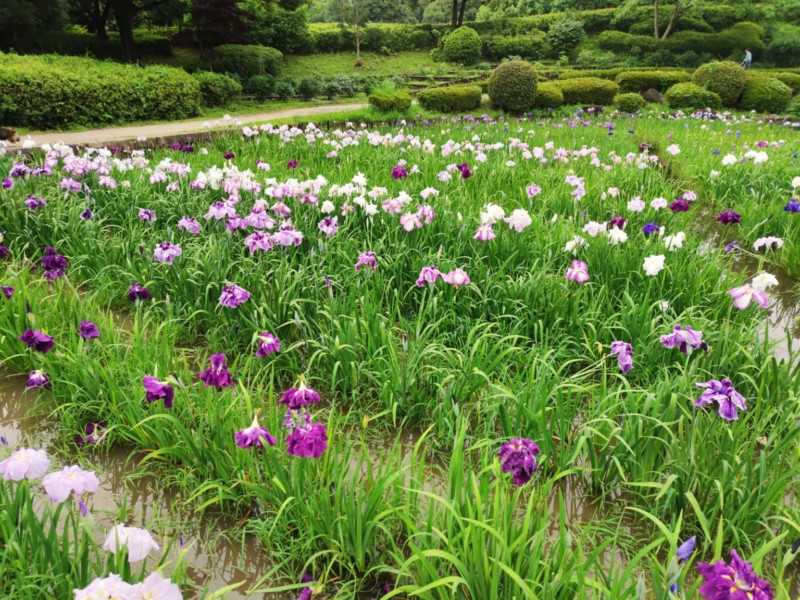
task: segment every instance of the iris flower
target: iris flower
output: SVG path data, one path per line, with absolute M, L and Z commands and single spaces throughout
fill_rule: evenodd
M 715 564 L 697 563 L 703 582 L 698 591 L 705 600 L 773 600 L 775 596 L 770 584 L 756 575 L 752 568 L 752 564 L 744 562 L 735 550 L 731 550 L 731 564 L 719 559 Z
M 580 284 L 586 283 L 590 278 L 588 270 L 588 265 L 586 262 L 578 260 L 572 260 L 572 266 L 566 271 L 566 278 L 571 281 L 574 281 Z
M 706 382 L 696 384 L 696 386 L 705 390 L 695 402 L 696 407 L 701 408 L 716 402 L 718 406 L 718 412 L 721 417 L 727 420 L 732 421 L 738 419 L 737 408 L 743 411 L 747 409 L 744 397 L 738 392 L 734 388 L 731 381 L 727 379 L 720 380 L 710 380 Z
M 502 446 L 498 452 L 498 456 L 501 462 L 502 471 L 505 473 L 511 473 L 514 484 L 520 487 L 529 482 L 538 466 L 536 458 L 541 452 L 535 441 L 521 437 L 513 439 Z

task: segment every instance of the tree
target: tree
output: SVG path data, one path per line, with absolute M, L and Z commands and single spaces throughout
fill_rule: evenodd
M 254 15 L 238 6 L 238 0 L 196 0 L 191 11 L 192 22 L 202 50 L 226 43 L 248 43 L 251 30 L 250 22 L 254 19 Z
M 705 0 L 672 0 L 672 12 L 666 28 L 661 34 L 659 19 L 659 0 L 645 0 L 644 4 L 653 4 L 653 11 L 654 37 L 657 38 L 665 39 L 670 35 L 682 16 L 693 10 L 700 10 L 705 4 Z M 626 0 L 618 9 L 615 15 L 615 19 L 620 19 L 630 15 L 634 11 L 642 5 L 642 0 Z
M 361 46 L 361 25 L 364 19 L 366 11 L 366 4 L 365 0 L 336 0 L 331 6 L 332 12 L 343 28 L 349 25 L 353 28 L 354 41 L 356 52 L 356 57 L 355 66 L 359 68 L 362 64 L 360 52 Z

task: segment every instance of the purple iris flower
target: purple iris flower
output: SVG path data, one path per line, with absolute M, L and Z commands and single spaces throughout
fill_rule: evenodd
M 717 218 L 718 222 L 729 225 L 732 224 L 740 224 L 742 216 L 731 209 L 720 212 Z
M 224 158 L 227 159 L 232 159 L 236 157 L 235 153 L 231 151 L 227 151 L 226 153 L 225 151 Z
M 774 600 L 775 596 L 770 584 L 756 575 L 752 568 L 752 564 L 744 562 L 735 550 L 731 550 L 731 564 L 719 559 L 715 564 L 697 563 L 703 582 L 698 591 L 705 600 Z
M 49 375 L 44 370 L 36 370 L 31 372 L 30 371 L 26 384 L 26 388 L 38 388 L 51 389 L 51 384 Z
M 458 169 L 460 170 L 462 179 L 467 179 L 471 177 L 472 176 L 472 172 L 469 167 L 467 163 L 465 163 L 457 165 Z
M 660 228 L 659 224 L 655 222 L 651 222 L 643 226 L 642 230 L 646 235 L 650 235 L 659 232 Z
M 783 211 L 785 212 L 800 213 L 800 198 L 791 198 L 788 204 L 784 207 Z
M 359 255 L 357 262 L 355 265 L 355 270 L 359 271 L 361 266 L 368 266 L 374 271 L 376 270 L 377 264 L 375 252 L 365 252 Z
M 303 458 L 319 458 L 328 448 L 327 442 L 328 438 L 326 428 L 323 424 L 312 424 L 310 416 L 306 413 L 304 424 L 295 428 L 293 432 L 286 438 L 287 452 L 291 455 Z
M 286 167 L 287 170 L 292 170 L 297 168 L 299 164 L 298 160 L 292 159 L 287 162 Z
M 675 324 L 673 333 L 661 336 L 660 341 L 665 348 L 670 349 L 677 346 L 682 353 L 689 354 L 690 349 L 708 349 L 707 345 L 702 339 L 702 331 L 695 331 L 689 326 L 685 327 L 679 324 Z
M 37 197 L 33 195 L 28 195 L 25 201 L 24 201 L 27 206 L 30 210 L 34 211 L 47 205 L 44 199 Z
M 687 562 L 693 553 L 696 541 L 696 536 L 692 536 L 679 547 L 676 552 L 676 556 L 679 562 L 680 563 Z
M 154 259 L 156 262 L 165 263 L 169 265 L 172 265 L 175 258 L 182 255 L 182 251 L 180 247 L 167 241 L 164 241 L 156 246 L 154 253 Z
M 328 217 L 325 218 L 320 222 L 318 226 L 320 230 L 324 233 L 330 238 L 337 232 L 339 227 L 338 222 L 338 217 Z
M 87 506 L 82 502 L 84 501 L 79 501 L 79 509 L 83 517 L 87 517 L 89 514 L 89 510 Z
M 81 445 L 98 443 L 101 439 L 105 431 L 105 425 L 98 423 L 88 423 L 85 428 L 85 436 L 77 435 L 75 437 L 75 443 Z
M 622 372 L 625 373 L 629 372 L 633 367 L 633 360 L 634 352 L 632 344 L 620 341 L 615 341 L 611 343 L 611 355 L 618 355 L 618 364 Z
M 43 255 L 41 259 L 41 264 L 44 270 L 43 276 L 46 280 L 51 281 L 64 275 L 64 272 L 68 266 L 68 261 L 63 255 L 56 253 L 55 249 L 51 247 L 45 247 Z
M 250 427 L 234 433 L 235 441 L 236 445 L 242 448 L 246 448 L 255 447 L 264 449 L 264 441 L 269 446 L 273 446 L 277 443 L 277 439 L 271 435 L 267 428 L 260 425 L 255 417 Z
M 392 168 L 392 172 L 391 173 L 394 180 L 404 179 L 408 177 L 408 173 L 406 169 L 402 166 L 399 165 Z
M 236 308 L 248 300 L 250 296 L 250 292 L 234 284 L 224 286 L 219 300 L 219 304 L 224 307 L 232 308 Z
M 269 332 L 265 331 L 257 337 L 257 350 L 255 355 L 258 357 L 265 357 L 274 352 L 278 352 L 280 349 L 280 341 L 276 336 Z
M 157 220 L 157 217 L 155 211 L 148 209 L 140 209 L 138 213 L 139 218 L 143 221 L 148 221 L 152 222 Z
M 687 212 L 690 210 L 690 206 L 688 202 L 682 198 L 678 198 L 669 205 L 669 208 L 674 212 Z
M 11 286 L 0 286 L 0 291 L 6 298 L 6 299 L 10 300 L 12 299 L 15 288 Z
M 99 338 L 100 335 L 99 330 L 93 322 L 89 321 L 82 320 L 79 330 L 80 335 L 84 339 L 94 339 Z
M 436 265 L 431 265 L 422 268 L 420 275 L 416 283 L 417 286 L 421 287 L 428 283 L 432 285 L 436 282 L 437 279 L 442 278 L 442 274 Z
M 739 246 L 739 242 L 737 241 L 733 241 L 726 245 L 725 252 L 729 253 L 735 250 L 736 252 L 740 251 L 738 247 Z
M 154 402 L 163 398 L 164 406 L 167 410 L 173 408 L 174 392 L 174 388 L 166 382 L 159 382 L 157 378 L 152 376 L 143 376 L 143 385 L 146 392 L 145 400 L 149 402 Z
M 615 227 L 621 230 L 625 228 L 627 224 L 627 220 L 620 216 L 615 216 L 608 222 L 608 228 L 611 229 Z
M 0 243 L 0 260 L 5 259 L 8 255 L 8 248 L 4 244 Z M 0 235 L 0 240 L 2 237 L 2 235 Z
M 139 284 L 135 282 L 133 282 L 130 287 L 127 294 L 127 299 L 132 302 L 139 300 L 143 301 L 148 300 L 152 300 L 153 297 L 146 287 Z
M 47 353 L 54 347 L 54 341 L 52 337 L 44 333 L 38 329 L 35 330 L 27 329 L 18 339 L 26 344 L 28 348 L 38 352 Z
M 178 142 L 175 142 L 170 145 L 171 149 L 176 151 L 181 149 L 182 145 Z
M 705 390 L 698 399 L 694 403 L 696 407 L 701 408 L 706 406 L 715 402 L 718 404 L 718 412 L 721 417 L 727 420 L 732 421 L 738 419 L 737 408 L 741 410 L 746 410 L 745 398 L 738 392 L 734 388 L 731 381 L 727 379 L 720 380 L 710 380 L 706 382 L 696 384 L 696 386 Z
M 197 220 L 188 216 L 184 216 L 178 221 L 177 227 L 179 230 L 183 230 L 189 233 L 193 234 L 197 234 L 200 232 L 201 228 Z
M 94 215 L 90 208 L 87 208 L 81 213 L 80 218 L 83 220 L 88 220 L 92 219 Z
M 13 180 L 9 178 L 5 178 L 2 182 L 2 188 L 5 189 L 13 189 L 14 185 L 14 181 Z
M 226 355 L 218 352 L 210 357 L 211 366 L 199 375 L 200 379 L 204 382 L 206 387 L 214 387 L 219 391 L 225 387 L 229 387 L 233 384 L 232 375 L 226 365 Z
M 513 439 L 502 446 L 498 453 L 504 473 L 511 473 L 514 484 L 520 487 L 526 484 L 532 477 L 538 466 L 537 462 L 535 457 L 541 453 L 539 448 L 535 441 L 519 437 Z
M 315 390 L 305 385 L 304 380 L 301 375 L 298 379 L 298 385 L 289 389 L 283 393 L 279 402 L 286 405 L 290 410 L 296 410 L 306 406 L 312 403 L 316 403 L 320 401 L 320 394 Z
M 304 587 L 301 591 L 296 600 L 311 600 L 313 589 L 312 587 Z M 308 574 L 304 572 L 301 578 L 301 583 L 309 583 L 314 580 Z

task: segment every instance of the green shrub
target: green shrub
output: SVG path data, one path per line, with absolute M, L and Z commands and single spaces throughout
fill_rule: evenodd
M 444 38 L 443 45 L 443 56 L 447 62 L 469 65 L 475 64 L 481 58 L 482 46 L 481 39 L 476 31 L 469 27 L 460 27 L 449 34 Z
M 668 105 L 673 108 L 697 108 L 701 109 L 710 108 L 718 108 L 722 106 L 722 102 L 720 96 L 714 92 L 708 90 L 694 83 L 688 82 L 677 84 L 668 89 L 664 97 Z
M 359 92 L 359 85 L 355 78 L 344 75 L 339 75 L 333 80 L 339 88 L 341 94 L 347 97 L 353 97 Z
M 313 32 L 312 36 L 315 48 L 319 52 L 326 53 L 330 53 L 348 51 L 354 49 L 354 42 L 351 36 L 347 36 L 342 30 L 338 28 Z
M 486 78 L 488 79 L 485 79 L 474 82 L 474 85 L 478 85 L 481 89 L 482 93 L 487 94 L 489 93 L 489 85 L 490 79 Z
M 606 79 L 615 80 L 621 73 L 625 72 L 625 68 L 617 67 L 618 68 L 602 69 L 580 70 L 574 70 L 561 72 L 558 77 L 558 80 L 591 77 L 596 77 Z
M 772 40 L 769 46 L 769 52 L 770 58 L 778 64 L 784 66 L 791 66 L 800 64 L 800 27 L 795 25 L 785 23 L 778 26 L 772 31 Z
M 776 78 L 762 75 L 749 76 L 738 105 L 743 110 L 753 110 L 763 113 L 781 113 L 787 108 L 792 96 L 791 88 Z
M 108 32 L 108 39 L 100 40 L 96 36 L 78 31 L 37 31 L 34 35 L 18 36 L 12 40 L 0 39 L 0 49 L 7 50 L 13 47 L 15 52 L 23 54 L 56 54 L 74 56 L 89 56 L 101 59 L 123 60 L 124 56 L 118 33 Z M 134 33 L 134 52 L 137 57 L 156 56 L 172 56 L 171 39 L 136 29 Z
M 206 71 L 197 71 L 191 75 L 199 82 L 202 98 L 203 105 L 209 107 L 222 106 L 234 98 L 239 96 L 242 90 L 242 86 L 235 80 L 225 75 Z
M 561 55 L 573 55 L 576 51 L 578 47 L 585 38 L 586 34 L 583 23 L 576 19 L 569 17 L 565 17 L 554 23 L 550 27 L 547 34 L 547 40 L 552 50 L 553 54 L 557 57 Z
M 746 71 L 740 65 L 731 61 L 714 62 L 703 65 L 695 71 L 692 78 L 693 82 L 719 95 L 724 106 L 733 108 L 743 91 L 747 80 Z
M 652 51 L 658 48 L 660 40 L 656 39 L 652 36 L 638 35 L 633 35 L 618 31 L 605 31 L 597 36 L 597 44 L 599 48 L 621 54 L 630 53 L 634 48 L 638 48 L 642 51 Z
M 534 107 L 534 99 L 537 89 L 537 78 L 535 70 L 531 64 L 521 61 L 509 61 L 498 66 L 492 74 L 489 81 L 489 94 L 492 106 L 513 113 L 522 113 Z
M 263 102 L 275 91 L 276 81 L 274 77 L 270 75 L 254 75 L 247 81 L 247 89 L 253 92 L 258 101 Z
M 324 83 L 321 90 L 326 99 L 331 101 L 341 94 L 341 89 L 336 81 L 331 80 Z
M 288 80 L 281 80 L 276 83 L 274 91 L 279 100 L 288 101 L 294 97 L 296 92 L 294 84 Z
M 216 47 L 211 58 L 211 67 L 218 72 L 229 72 L 236 73 L 245 80 L 254 75 L 278 75 L 282 58 L 282 53 L 272 48 L 254 45 L 241 45 L 227 44 Z
M 591 104 L 610 105 L 619 91 L 619 87 L 615 82 L 604 79 L 593 77 L 586 77 L 561 80 L 557 82 L 564 96 L 565 104 Z
M 534 99 L 534 107 L 543 109 L 558 108 L 564 104 L 564 96 L 560 88 L 556 82 L 544 82 L 539 84 Z
M 615 96 L 613 100 L 614 105 L 622 112 L 627 113 L 634 113 L 645 107 L 645 102 L 641 95 L 637 93 L 623 93 Z
M 475 85 L 455 85 L 450 87 L 427 88 L 420 91 L 417 96 L 420 106 L 427 109 L 442 112 L 458 112 L 474 110 L 480 107 L 482 96 L 481 86 Z
M 387 80 L 380 86 L 373 89 L 368 98 L 369 103 L 382 112 L 389 112 L 396 111 L 404 113 L 410 108 L 412 101 L 411 95 L 407 90 L 398 88 L 396 84 Z
M 787 114 L 795 117 L 800 118 L 800 95 L 798 95 L 790 102 L 786 110 Z
M 143 67 L 98 61 L 86 58 L 51 56 L 28 56 L 6 55 L 0 53 L 0 109 L 5 125 L 46 129 L 65 128 L 76 124 L 87 126 L 123 123 L 148 119 L 181 119 L 197 114 L 202 96 L 199 82 L 183 70 L 163 66 Z
M 483 48 L 483 56 L 488 59 L 493 60 L 500 60 L 512 56 L 518 56 L 526 59 L 537 60 L 543 57 L 545 42 L 545 37 L 543 33 L 537 31 L 537 35 L 531 35 L 507 37 L 503 36 L 485 36 L 481 37 Z
M 618 62 L 618 57 L 612 52 L 590 49 L 586 49 L 578 52 L 575 64 L 580 67 L 602 69 L 608 69 Z
M 639 93 L 651 89 L 656 89 L 662 92 L 675 84 L 690 81 L 692 77 L 689 73 L 682 71 L 665 71 L 656 70 L 652 71 L 629 71 L 621 73 L 616 79 L 622 92 L 634 92 Z
M 775 73 L 772 76 L 779 80 L 783 83 L 790 87 L 793 95 L 797 95 L 800 90 L 800 74 L 785 72 Z
M 296 90 L 301 99 L 308 101 L 321 94 L 322 87 L 322 81 L 317 77 L 307 77 L 300 80 Z

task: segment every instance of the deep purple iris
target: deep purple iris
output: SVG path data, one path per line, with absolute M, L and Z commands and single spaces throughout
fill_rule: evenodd
M 229 387 L 233 384 L 232 375 L 226 365 L 226 355 L 218 352 L 210 357 L 211 366 L 207 369 L 200 373 L 199 377 L 204 382 L 206 387 L 215 387 L 218 391 L 225 387 Z
M 44 199 L 37 197 L 33 195 L 28 195 L 25 201 L 24 201 L 26 205 L 30 210 L 34 211 L 47 205 Z
M 79 330 L 80 335 L 84 339 L 94 339 L 99 338 L 100 335 L 99 330 L 93 322 L 89 321 L 82 320 Z
M 398 165 L 393 167 L 391 173 L 394 180 L 404 179 L 408 177 L 408 171 L 402 166 Z
M 300 593 L 297 598 L 297 600 L 310 600 L 313 592 L 313 588 L 309 586 L 302 589 Z M 304 572 L 301 578 L 301 583 L 311 583 L 313 580 L 311 576 Z
M 54 341 L 52 337 L 44 333 L 38 329 L 35 330 L 27 329 L 18 339 L 26 344 L 28 348 L 38 352 L 47 353 L 54 347 Z
M 786 212 L 796 213 L 800 213 L 800 198 L 791 198 L 788 204 L 784 207 L 783 211 Z
M 690 210 L 690 206 L 688 202 L 682 198 L 678 198 L 669 205 L 669 208 L 674 212 L 687 212 Z
M 733 241 L 726 245 L 725 250 L 726 253 L 729 253 L 733 251 L 739 251 L 739 242 L 737 241 Z
M 6 298 L 6 299 L 10 300 L 12 299 L 15 288 L 11 286 L 0 286 L 0 291 Z
M 105 431 L 105 425 L 98 423 L 88 423 L 85 428 L 85 436 L 77 435 L 75 437 L 75 442 L 80 445 L 98 443 L 102 437 Z
M 166 382 L 159 382 L 157 378 L 152 376 L 143 376 L 143 385 L 146 391 L 145 399 L 149 402 L 154 402 L 162 398 L 166 409 L 171 409 L 173 405 L 174 395 L 174 388 Z
M 655 222 L 650 222 L 643 226 L 642 230 L 646 235 L 650 235 L 659 232 L 660 228 L 659 224 Z
M 292 159 L 287 162 L 286 167 L 287 170 L 292 170 L 297 168 L 299 164 L 298 160 Z
M 742 216 L 731 209 L 724 211 L 720 212 L 717 218 L 717 221 L 724 224 L 740 224 Z
M 312 424 L 309 415 L 305 414 L 305 422 L 302 426 L 296 427 L 292 433 L 286 438 L 287 452 L 291 455 L 303 458 L 319 458 L 328 448 L 327 442 L 328 438 L 326 428 L 323 424 Z
M 227 159 L 232 159 L 236 157 L 235 153 L 231 151 L 227 151 L 226 153 L 225 151 L 224 158 Z
M 36 370 L 31 372 L 30 371 L 26 384 L 26 388 L 38 388 L 51 389 L 51 384 L 49 375 L 44 370 Z
M 627 224 L 627 220 L 620 216 L 615 216 L 608 222 L 608 229 L 617 228 L 621 230 L 625 228 Z
M 289 389 L 281 395 L 280 403 L 285 404 L 290 410 L 296 410 L 306 406 L 312 403 L 316 403 L 320 401 L 320 394 L 315 390 L 306 386 L 302 377 L 298 377 L 298 385 Z
M 90 208 L 87 208 L 81 213 L 80 218 L 83 220 L 88 220 L 92 219 L 94 215 Z
M 50 281 L 62 277 L 68 265 L 68 260 L 62 255 L 57 253 L 53 247 L 45 247 L 43 255 L 41 259 L 41 264 L 44 271 L 43 275 L 46 280 Z
M 472 172 L 469 167 L 467 163 L 463 163 L 458 165 L 457 166 L 459 170 L 460 170 L 462 179 L 467 179 L 471 177 L 472 176 Z
M 697 563 L 703 582 L 698 591 L 705 600 L 773 600 L 775 596 L 770 583 L 758 577 L 753 570 L 751 563 L 745 563 L 739 556 L 736 550 L 731 550 L 731 564 L 719 559 L 715 564 Z
M 143 301 L 148 300 L 152 300 L 152 296 L 145 286 L 143 286 L 135 282 L 133 282 L 130 287 L 127 294 L 127 299 L 132 302 L 139 300 Z
M 692 536 L 677 549 L 676 554 L 679 563 L 687 562 L 693 553 L 696 541 L 696 536 Z
M 264 449 L 264 441 L 269 446 L 273 446 L 277 443 L 277 439 L 271 435 L 267 428 L 258 424 L 257 418 L 254 418 L 253 422 L 250 427 L 234 433 L 235 441 L 236 445 L 242 448 L 246 448 L 255 447 Z
M 256 357 L 265 357 L 274 352 L 278 352 L 280 349 L 280 341 L 276 336 L 269 332 L 263 332 L 256 339 L 257 346 Z
M 511 473 L 513 481 L 517 486 L 523 486 L 531 479 L 538 466 L 537 462 L 535 457 L 541 453 L 539 448 L 535 441 L 519 437 L 521 438 L 515 438 L 503 445 L 498 452 L 502 467 L 503 473 Z

